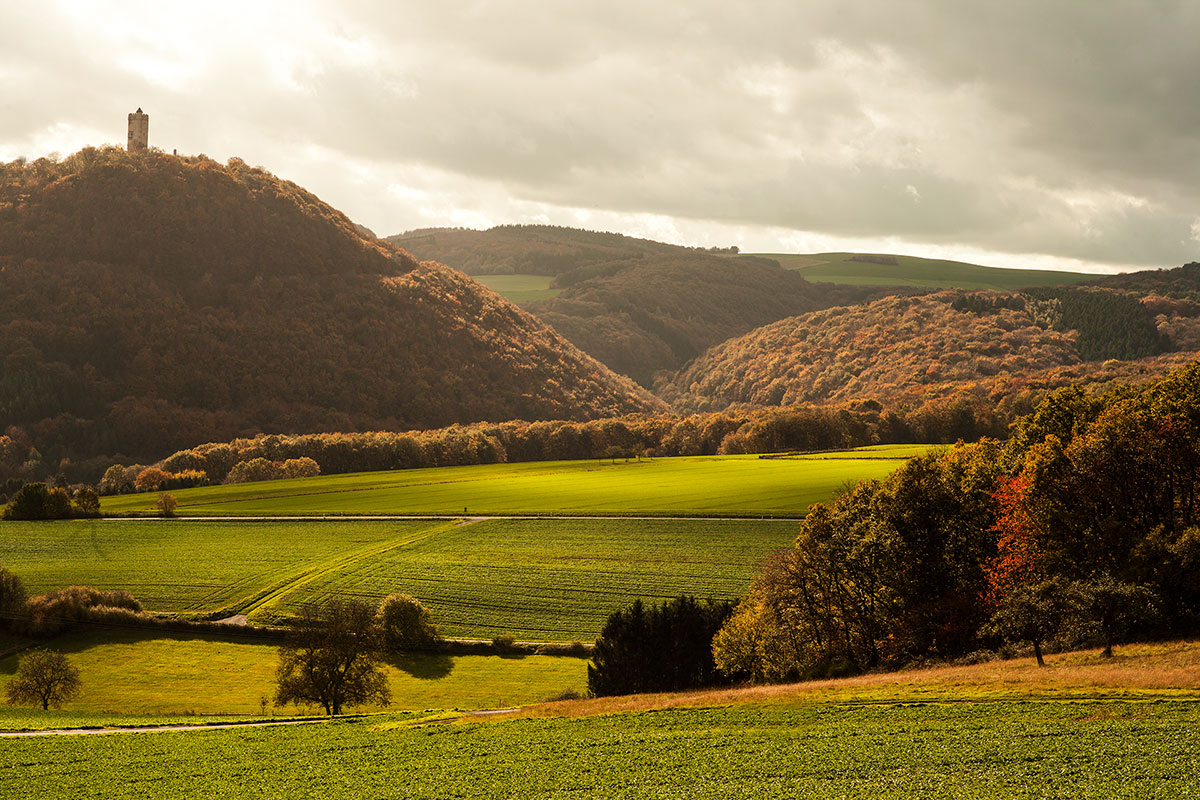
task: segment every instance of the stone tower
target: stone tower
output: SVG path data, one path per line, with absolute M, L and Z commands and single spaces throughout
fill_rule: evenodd
M 128 152 L 143 150 L 148 147 L 148 130 L 149 118 L 139 106 L 137 111 L 128 115 L 128 135 L 127 148 Z

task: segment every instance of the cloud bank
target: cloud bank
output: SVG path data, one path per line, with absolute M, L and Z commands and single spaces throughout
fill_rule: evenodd
M 1082 266 L 1092 269 L 1174 266 L 1198 258 L 1200 226 L 1200 104 L 1194 103 L 1200 56 L 1191 39 L 1200 26 L 1200 4 L 1159 0 L 1054 3 L 897 0 L 886 2 L 603 2 L 215 2 L 207 4 L 65 1 L 54 4 L 6 4 L 0 18 L 0 161 L 124 139 L 124 115 L 140 105 L 151 114 L 151 143 L 169 150 L 241 158 L 296 181 L 383 235 L 423 226 L 544 222 L 614 230 L 693 244 L 738 244 L 748 250 L 865 249 L 959 257 L 1010 266 Z

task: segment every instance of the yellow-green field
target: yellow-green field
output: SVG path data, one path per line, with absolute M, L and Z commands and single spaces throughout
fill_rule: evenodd
M 447 636 L 488 638 L 505 633 L 531 641 L 594 640 L 608 615 L 639 597 L 652 602 L 684 594 L 730 600 L 743 594 L 756 565 L 774 548 L 790 545 L 797 523 L 786 520 L 689 520 L 572 519 L 483 520 L 464 524 L 451 520 L 115 520 L 3 523 L 0 558 L 35 594 L 76 584 L 131 591 L 150 611 L 218 618 L 246 613 L 256 623 L 276 622 L 293 614 L 299 605 L 337 595 L 357 597 L 375 603 L 388 594 L 400 591 L 420 598 Z
M 179 515 L 262 516 L 293 515 L 465 515 L 560 514 L 647 515 L 802 516 L 812 503 L 828 499 L 838 488 L 864 478 L 881 478 L 900 466 L 906 458 L 930 448 L 919 445 L 899 445 L 785 458 L 761 458 L 757 456 L 710 456 L 650 459 L 539 462 L 402 470 L 196 488 L 176 491 Z M 107 514 L 155 514 L 156 493 L 103 498 L 102 511 Z
M 272 709 L 270 699 L 274 694 L 278 646 L 249 639 L 238 641 L 235 631 L 223 638 L 108 630 L 66 635 L 54 641 L 53 648 L 66 654 L 80 671 L 83 688 L 81 696 L 68 705 L 71 712 L 158 716 L 189 715 L 259 715 L 267 698 L 267 714 L 313 713 L 311 709 L 288 707 Z M 574 657 L 419 654 L 397 656 L 384 666 L 393 699 L 391 708 L 399 710 L 504 708 L 543 701 L 568 689 L 582 694 L 586 689 L 586 660 Z M 0 685 L 6 684 L 16 669 L 17 656 L 0 659 Z M 380 710 L 375 706 L 357 708 L 361 711 Z
M 552 276 L 525 274 L 484 274 L 471 276 L 476 280 L 517 305 L 540 300 L 551 299 L 559 294 L 561 289 L 551 288 Z

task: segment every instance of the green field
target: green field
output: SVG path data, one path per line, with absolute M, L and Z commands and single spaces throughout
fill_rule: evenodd
M 53 648 L 68 655 L 81 674 L 83 693 L 68 705 L 70 714 L 120 713 L 156 717 L 187 715 L 260 715 L 264 696 L 269 703 L 275 689 L 278 646 L 247 639 L 238 642 L 235 632 L 224 638 L 145 633 L 138 631 L 75 633 L 54 640 Z M 530 655 L 519 657 L 473 655 L 411 654 L 397 657 L 384 667 L 393 696 L 392 708 L 400 710 L 503 708 L 543 701 L 569 688 L 580 694 L 586 690 L 586 661 L 579 658 Z M 0 727 L 28 727 L 29 711 L 1 710 Z M 0 658 L 0 685 L 5 684 L 16 669 L 17 657 Z M 276 709 L 267 706 L 268 714 L 290 715 L 319 713 L 319 709 L 289 706 Z M 361 711 L 379 710 L 374 707 L 360 707 Z M 5 714 L 14 717 L 6 725 Z
M 415 595 L 428 607 L 446 635 L 488 638 L 501 633 L 532 641 L 594 640 L 608 614 L 638 597 L 655 601 L 683 594 L 732 600 L 744 592 L 753 570 L 771 549 L 789 545 L 797 528 L 788 520 L 482 520 L 467 524 L 440 520 L 377 520 L 283 521 L 115 519 L 98 521 L 3 523 L 0 562 L 21 577 L 30 592 L 39 593 L 75 584 L 130 591 L 151 611 L 221 617 L 246 612 L 253 622 L 273 622 L 294 612 L 299 603 L 319 601 L 332 594 L 349 595 L 375 602 L 393 591 Z
M 511 302 L 519 305 L 535 301 L 550 299 L 558 295 L 562 290 L 549 287 L 554 276 L 526 274 L 484 274 L 471 276 Z
M 510 515 L 514 514 L 802 516 L 811 503 L 825 500 L 849 481 L 883 477 L 927 446 L 899 445 L 781 459 L 752 456 L 707 456 L 616 461 L 600 460 L 534 462 L 331 475 L 312 478 L 206 487 L 176 491 L 179 515 L 258 516 L 356 514 Z M 155 493 L 103 498 L 102 509 L 105 514 L 155 513 Z
M 758 255 L 778 261 L 784 268 L 797 270 L 808 281 L 841 283 L 855 285 L 905 286 L 928 288 L 945 288 L 1010 290 L 1038 286 L 1068 285 L 1095 279 L 1101 276 L 1072 272 L 988 267 L 961 262 L 900 255 L 892 256 L 896 261 L 896 265 L 853 261 L 854 253 L 827 253 L 804 255 L 763 253 Z
M 44 737 L 0 740 L 0 775 L 7 797 L 160 797 L 205 796 L 271 798 L 599 797 L 608 798 L 675 797 L 683 798 L 886 797 L 957 798 L 1008 797 L 1101 798 L 1194 798 L 1200 766 L 1200 703 L 1175 701 L 1141 702 L 1104 700 L 1081 703 L 1021 701 L 912 705 L 803 702 L 702 709 L 674 709 L 573 719 L 554 718 L 444 725 L 376 717 L 283 727 L 98 736 Z

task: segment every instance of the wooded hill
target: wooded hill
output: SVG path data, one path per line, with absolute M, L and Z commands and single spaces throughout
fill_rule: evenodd
M 1019 388 L 1020 381 L 1037 382 L 1044 388 L 1087 378 L 1108 360 L 1136 361 L 1176 347 L 1169 335 L 1170 330 L 1191 331 L 1193 320 L 1173 312 L 1169 314 L 1128 294 L 1092 289 L 1055 288 L 1016 293 L 947 291 L 921 297 L 891 297 L 856 306 L 832 308 L 776 322 L 712 348 L 669 381 L 659 382 L 658 393 L 681 410 L 720 410 L 732 404 L 786 405 L 868 398 L 882 400 L 906 397 L 919 401 L 975 385 L 994 395 L 995 387 Z M 1140 363 L 1135 370 L 1156 374 L 1179 362 L 1177 358 Z
M 521 273 L 554 276 L 551 286 L 562 290 L 556 297 L 524 305 L 578 347 L 612 368 L 649 387 L 658 371 L 677 369 L 712 345 L 784 317 L 909 289 L 841 286 L 808 283 L 797 271 L 783 269 L 773 260 L 670 245 L 621 235 L 547 226 L 503 226 L 484 231 L 456 229 L 427 229 L 389 238 L 423 258 L 431 258 L 471 274 Z
M 235 159 L 223 166 L 207 158 L 88 148 L 61 161 L 0 164 L 0 418 L 6 427 L 11 459 L 55 473 L 60 458 L 155 460 L 183 447 L 248 433 L 428 427 L 477 420 L 557 418 L 587 419 L 661 407 L 650 395 L 579 351 L 536 319 L 455 270 L 417 260 L 403 250 L 372 237 L 304 189 Z

